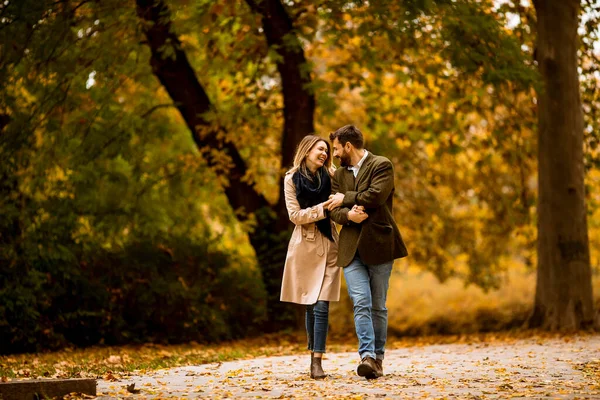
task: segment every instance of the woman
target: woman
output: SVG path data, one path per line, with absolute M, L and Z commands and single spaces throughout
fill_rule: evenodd
M 290 219 L 295 226 L 288 248 L 281 289 L 281 301 L 306 305 L 306 326 L 308 341 L 308 348 L 311 352 L 310 376 L 314 379 L 321 379 L 325 377 L 321 362 L 325 347 L 328 328 L 329 301 L 339 301 L 341 270 L 336 264 L 338 235 L 333 222 L 329 218 L 327 208 L 330 204 L 331 180 L 334 170 L 331 163 L 331 150 L 328 142 L 317 136 L 309 135 L 301 140 L 295 154 L 293 168 L 287 172 L 284 181 L 284 189 L 286 205 Z

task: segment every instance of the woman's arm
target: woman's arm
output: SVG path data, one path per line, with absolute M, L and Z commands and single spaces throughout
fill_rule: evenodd
M 290 221 L 296 225 L 301 225 L 318 221 L 326 218 L 325 209 L 329 200 L 314 206 L 302 209 L 299 204 L 296 197 L 296 189 L 290 175 L 284 179 L 284 191 L 286 206 Z

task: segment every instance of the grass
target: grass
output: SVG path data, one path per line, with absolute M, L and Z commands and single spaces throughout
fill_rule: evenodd
M 263 337 L 222 343 L 217 345 L 205 345 L 197 343 L 174 345 L 164 345 L 150 344 L 131 346 L 96 346 L 85 349 L 66 349 L 61 351 L 35 354 L 21 354 L 0 357 L 0 378 L 33 378 L 102 377 L 108 379 L 135 371 L 153 370 L 184 365 L 191 365 L 267 356 L 299 353 L 304 351 L 296 335 L 269 335 Z

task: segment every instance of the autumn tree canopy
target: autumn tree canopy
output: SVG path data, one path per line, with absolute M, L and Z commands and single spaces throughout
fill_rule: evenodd
M 365 132 L 368 150 L 388 156 L 396 166 L 397 207 L 394 214 L 409 245 L 410 261 L 444 280 L 454 276 L 488 289 L 499 285 L 504 271 L 516 265 L 533 269 L 537 265 L 539 97 L 545 82 L 538 68 L 536 10 L 532 4 L 484 1 L 322 1 L 247 0 L 234 2 L 193 0 L 139 0 L 132 2 L 78 0 L 44 1 L 22 0 L 0 4 L 0 100 L 0 193 L 0 256 L 1 264 L 0 318 L 1 337 L 37 337 L 52 343 L 63 342 L 71 323 L 38 319 L 48 309 L 60 313 L 57 300 L 99 281 L 97 266 L 119 259 L 100 292 L 78 310 L 72 310 L 72 323 L 87 314 L 92 324 L 111 330 L 118 306 L 136 282 L 151 282 L 143 268 L 127 277 L 120 272 L 143 247 L 162 257 L 173 273 L 165 277 L 164 293 L 192 286 L 192 277 L 176 271 L 191 248 L 216 256 L 196 273 L 214 278 L 215 288 L 192 301 L 231 313 L 222 321 L 225 327 L 244 309 L 227 303 L 218 283 L 225 279 L 250 279 L 252 284 L 240 285 L 240 295 L 258 305 L 249 318 L 273 329 L 288 325 L 295 317 L 277 299 L 289 227 L 280 193 L 283 172 L 290 166 L 295 146 L 301 137 L 312 132 L 324 136 L 343 124 L 354 123 Z M 588 216 L 597 213 L 598 79 L 597 6 L 583 3 L 577 61 L 583 110 L 581 126 Z M 589 241 L 598 244 L 598 224 L 590 221 Z M 591 265 L 597 264 L 598 255 L 591 251 Z M 133 320 L 123 317 L 123 324 L 134 327 Z M 233 328 L 226 335 L 241 334 Z M 197 318 L 213 318 L 207 312 Z

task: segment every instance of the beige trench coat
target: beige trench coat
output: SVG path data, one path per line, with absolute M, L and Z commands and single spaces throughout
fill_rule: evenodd
M 332 242 L 320 232 L 316 226 L 315 222 L 326 218 L 325 211 L 321 204 L 305 209 L 301 209 L 296 197 L 295 185 L 292 180 L 292 173 L 287 173 L 284 180 L 284 192 L 286 205 L 290 219 L 295 225 L 288 247 L 282 282 L 280 301 L 302 304 L 315 304 L 317 300 L 338 301 L 340 296 L 341 269 L 337 265 L 337 252 L 338 234 L 333 221 L 331 223 L 334 242 Z

